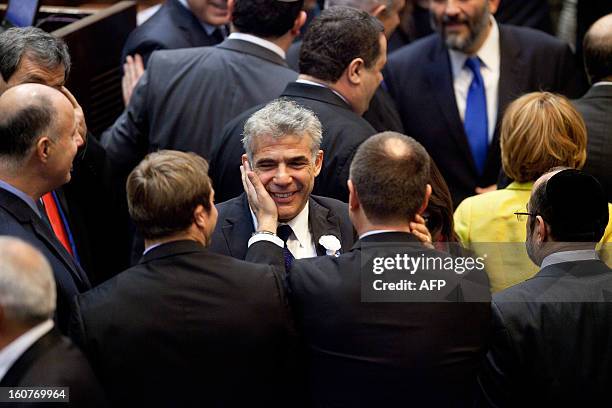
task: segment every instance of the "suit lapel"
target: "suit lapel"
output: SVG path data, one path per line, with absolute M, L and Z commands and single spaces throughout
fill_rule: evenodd
M 427 69 L 427 77 L 430 90 L 433 95 L 448 126 L 450 133 L 455 140 L 474 173 L 477 173 L 477 171 L 458 110 L 455 97 L 452 73 L 448 53 L 441 40 L 433 50 L 430 56 L 430 63 Z
M 41 242 L 43 242 L 66 267 L 71 273 L 79 290 L 85 290 L 92 287 L 86 275 L 61 244 L 50 229 L 31 209 L 25 202 L 11 193 L 4 190 L 0 189 L 0 195 L 2 195 L 5 209 L 11 213 L 21 224 L 30 224 L 33 232 Z
M 228 215 L 225 219 L 224 223 L 222 227 L 222 232 L 231 256 L 240 259 L 244 259 L 246 255 L 249 239 L 254 230 L 253 222 L 246 195 L 243 193 L 239 200 L 235 200 L 231 209 L 228 210 Z
M 323 206 L 311 197 L 309 200 L 309 227 L 316 249 L 318 256 L 326 255 L 326 251 L 324 247 L 318 243 L 322 235 L 333 235 L 341 241 L 340 221 L 336 215 L 330 214 L 329 209 Z

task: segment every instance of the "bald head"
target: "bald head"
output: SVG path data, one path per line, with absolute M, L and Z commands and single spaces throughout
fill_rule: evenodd
M 365 213 L 371 222 L 384 223 L 402 220 L 406 222 L 413 219 L 423 205 L 429 180 L 430 159 L 423 146 L 410 137 L 394 132 L 384 132 L 371 137 L 361 144 L 354 157 L 350 169 L 350 179 L 357 192 Z
M 10 163 L 13 167 L 21 163 L 30 155 L 35 144 L 42 136 L 46 136 L 53 140 L 59 137 L 55 128 L 55 123 L 60 113 L 73 115 L 72 105 L 66 97 L 56 89 L 41 84 L 23 84 L 10 88 L 0 96 L 0 154 L 3 164 Z
M 608 14 L 595 22 L 588 31 L 584 38 L 583 49 L 585 65 L 591 84 L 605 80 L 612 80 L 612 14 Z
M 0 236 L 0 288 L 0 306 L 4 317 L 18 322 L 34 324 L 52 317 L 55 310 L 56 298 L 56 286 L 51 267 L 47 260 L 39 251 L 29 244 L 17 238 L 5 236 Z

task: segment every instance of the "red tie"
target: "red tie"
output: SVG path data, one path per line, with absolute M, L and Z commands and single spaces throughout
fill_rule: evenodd
M 45 207 L 45 211 L 50 222 L 53 230 L 56 236 L 61 243 L 70 254 L 74 256 L 72 248 L 69 241 L 68 235 L 61 217 L 56 203 L 51 192 L 49 192 L 42 196 L 42 199 Z

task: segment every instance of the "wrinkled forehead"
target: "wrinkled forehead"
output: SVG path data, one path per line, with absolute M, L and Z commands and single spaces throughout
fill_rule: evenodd
M 65 83 L 65 68 L 63 64 L 58 64 L 54 66 L 47 66 L 25 55 L 21 60 L 15 72 L 8 81 L 12 86 L 25 83 L 37 83 L 56 88 L 62 87 Z
M 252 152 L 253 156 L 264 154 L 279 154 L 291 152 L 292 156 L 302 150 L 310 154 L 313 149 L 314 142 L 311 136 L 306 132 L 299 134 L 287 134 L 280 136 L 274 136 L 267 134 L 254 135 L 252 139 Z

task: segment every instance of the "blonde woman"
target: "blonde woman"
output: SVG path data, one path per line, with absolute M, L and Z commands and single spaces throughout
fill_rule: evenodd
M 481 255 L 487 254 L 486 263 L 492 289 L 495 292 L 523 281 L 537 273 L 537 268 L 529 259 L 524 247 L 526 235 L 525 221 L 514 212 L 524 212 L 534 181 L 551 168 L 558 167 L 582 168 L 586 159 L 586 128 L 582 118 L 565 97 L 547 92 L 534 92 L 522 96 L 509 105 L 502 120 L 500 141 L 503 168 L 505 173 L 515 181 L 503 189 L 468 198 L 459 205 L 454 214 L 455 230 L 461 242 Z M 607 242 L 612 234 L 612 228 L 609 224 L 601 242 Z

